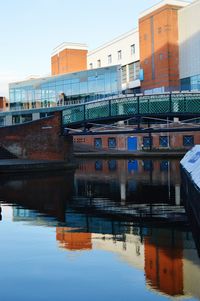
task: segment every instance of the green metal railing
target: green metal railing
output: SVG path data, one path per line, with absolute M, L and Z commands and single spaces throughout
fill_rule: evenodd
M 200 93 L 176 93 L 172 94 L 148 95 L 129 97 L 125 97 L 105 100 L 77 105 L 63 110 L 63 125 L 66 126 L 75 123 L 79 123 L 88 121 L 93 120 L 99 120 L 105 118 L 120 117 L 124 116 L 145 115 L 174 114 L 189 113 L 193 113 L 197 114 L 200 113 Z

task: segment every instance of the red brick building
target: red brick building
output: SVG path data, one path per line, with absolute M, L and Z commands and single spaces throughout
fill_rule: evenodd
M 162 92 L 174 90 L 179 90 L 179 55 L 178 32 L 178 10 L 187 4 L 181 1 L 169 1 L 163 1 L 141 14 L 139 20 L 139 29 L 140 51 L 140 62 L 144 77 L 141 83 L 141 91 L 158 92 Z
M 53 75 L 57 75 L 61 74 L 70 73 L 86 70 L 87 68 L 87 47 L 85 44 L 71 43 L 64 43 L 62 44 L 56 48 L 54 50 L 51 57 L 51 74 Z

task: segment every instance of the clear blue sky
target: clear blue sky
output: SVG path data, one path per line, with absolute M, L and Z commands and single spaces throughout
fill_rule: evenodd
M 155 4 L 160 0 L 55 0 L 19 0 L 15 1 L 11 0 L 0 0 L 0 10 L 1 14 L 0 21 L 0 26 L 1 30 L 0 37 L 0 95 L 8 95 L 8 82 L 24 79 L 30 75 L 46 75 L 50 73 L 50 58 L 52 50 L 62 42 L 69 42 L 86 43 L 90 50 L 136 27 L 139 13 Z

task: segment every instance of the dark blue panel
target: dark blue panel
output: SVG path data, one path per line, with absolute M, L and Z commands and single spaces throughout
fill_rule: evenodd
M 129 160 L 128 163 L 128 172 L 131 173 L 133 172 L 131 171 L 137 171 L 138 169 L 138 161 L 136 160 Z

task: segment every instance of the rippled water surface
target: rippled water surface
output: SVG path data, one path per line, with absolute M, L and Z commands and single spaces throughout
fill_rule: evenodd
M 155 160 L 79 160 L 77 170 L 64 173 L 1 176 L 0 187 L 0 193 L 2 216 L 0 223 L 0 236 L 1 240 L 0 257 L 0 284 L 1 300 L 6 301 L 18 300 L 23 301 L 50 300 L 121 300 L 200 300 L 200 260 L 195 242 L 196 238 L 192 233 L 190 226 L 190 220 L 187 216 L 183 205 L 181 183 L 178 160 Z

